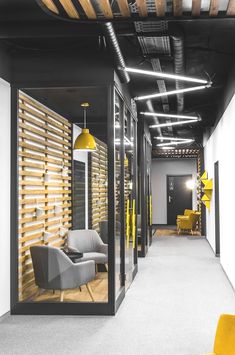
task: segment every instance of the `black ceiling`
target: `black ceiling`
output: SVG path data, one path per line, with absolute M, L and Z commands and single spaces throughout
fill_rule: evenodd
M 172 133 L 177 134 L 198 137 L 199 141 L 204 128 L 212 126 L 219 117 L 221 102 L 229 74 L 234 61 L 235 51 L 235 19 L 211 19 L 179 20 L 169 22 L 170 32 L 176 25 L 183 35 L 184 42 L 185 74 L 196 77 L 210 77 L 213 82 L 212 88 L 184 95 L 184 111 L 190 113 L 195 112 L 201 115 L 202 121 L 186 129 L 182 126 Z M 96 22 L 77 24 L 55 19 L 44 12 L 34 0 L 0 0 L 0 40 L 7 45 L 12 54 L 15 48 L 23 50 L 28 49 L 34 51 L 51 51 L 60 49 L 65 50 L 69 48 L 79 51 L 86 47 L 92 52 L 95 48 L 101 51 L 107 50 L 101 38 L 102 34 L 102 25 Z M 120 22 L 116 21 L 114 25 L 125 60 L 127 65 L 145 69 L 151 69 L 150 58 L 143 55 L 137 38 L 134 23 L 126 21 Z M 144 94 L 156 92 L 158 88 L 155 79 L 131 75 L 130 89 L 133 97 Z M 159 55 L 162 71 L 174 72 L 174 56 L 165 56 Z M 176 111 L 177 107 L 175 97 L 170 97 L 169 102 L 170 111 Z M 153 100 L 154 110 L 162 110 L 161 100 Z M 171 81 L 165 81 L 166 88 L 175 88 L 175 83 Z M 142 103 L 137 105 L 139 109 L 146 109 L 146 103 Z M 150 34 L 142 33 L 142 37 Z M 151 36 L 156 35 L 151 32 Z M 150 119 L 150 123 L 154 121 Z

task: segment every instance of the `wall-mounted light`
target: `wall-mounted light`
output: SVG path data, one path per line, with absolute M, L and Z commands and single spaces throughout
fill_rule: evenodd
M 67 229 L 63 227 L 60 227 L 59 231 L 59 235 L 60 237 L 64 237 L 66 235 L 67 231 Z
M 140 112 L 141 115 L 148 116 L 158 117 L 165 118 L 175 118 L 179 119 L 194 120 L 200 120 L 200 117 L 196 116 L 183 115 L 173 114 L 167 114 L 155 112 Z
M 188 180 L 187 180 L 185 184 L 186 184 L 187 189 L 193 190 L 195 187 L 195 181 L 192 179 Z
M 50 180 L 50 174 L 46 172 L 44 175 L 44 182 L 49 182 Z
M 62 164 L 61 174 L 63 177 L 67 177 L 68 175 L 68 167 L 63 165 Z
M 187 76 L 173 74 L 160 72 L 145 70 L 140 69 L 136 68 L 126 67 L 122 67 L 124 68 L 118 68 L 127 72 L 137 74 L 148 76 L 151 76 L 161 78 L 177 80 L 182 81 L 199 83 L 204 84 L 208 84 L 208 81 L 204 79 L 200 79 Z
M 57 214 L 61 213 L 62 211 L 62 206 L 60 205 L 55 205 L 54 208 L 54 213 Z
M 43 238 L 44 242 L 48 242 L 49 239 L 52 235 L 53 234 L 47 231 L 44 231 L 43 234 Z
M 89 103 L 82 103 L 81 106 L 83 107 L 84 113 L 84 128 L 83 128 L 81 133 L 76 139 L 74 145 L 74 150 L 78 150 L 86 152 L 91 152 L 96 150 L 96 142 L 94 136 L 93 136 L 89 133 L 89 129 L 86 126 L 86 112 L 88 107 L 90 106 Z
M 36 207 L 36 211 L 35 214 L 37 218 L 41 217 L 45 212 L 44 209 L 40 208 L 41 207 Z
M 157 98 L 165 96 L 174 95 L 181 93 L 191 92 L 193 91 L 202 90 L 210 87 L 211 85 L 211 83 L 206 84 L 208 85 L 197 86 L 188 88 L 174 90 L 170 91 L 162 92 L 154 94 L 152 94 L 136 97 L 135 98 L 136 101 L 151 99 Z

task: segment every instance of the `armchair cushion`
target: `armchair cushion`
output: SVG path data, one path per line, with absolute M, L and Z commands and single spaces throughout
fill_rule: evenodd
M 77 249 L 78 251 L 83 253 L 83 258 L 80 259 L 80 261 L 89 260 L 93 260 L 97 263 L 108 263 L 108 245 L 103 243 L 103 242 L 98 234 L 95 230 L 75 230 L 69 231 L 68 238 L 68 249 Z
M 108 258 L 106 254 L 94 252 L 90 252 L 92 253 L 84 253 L 82 258 L 81 259 L 80 258 L 81 262 L 89 260 L 93 260 L 98 264 L 104 264 L 108 263 Z

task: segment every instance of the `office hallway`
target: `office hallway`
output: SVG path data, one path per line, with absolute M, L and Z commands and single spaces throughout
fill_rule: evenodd
M 46 316 L 15 316 L 3 318 L 0 322 L 0 355 L 55 354 L 111 355 L 201 355 L 212 350 L 216 324 L 220 313 L 235 313 L 235 294 L 219 264 L 219 260 L 215 258 L 206 240 L 183 236 L 185 237 L 166 237 L 154 238 L 152 246 L 146 258 L 139 260 L 139 272 L 116 316 L 112 317 Z

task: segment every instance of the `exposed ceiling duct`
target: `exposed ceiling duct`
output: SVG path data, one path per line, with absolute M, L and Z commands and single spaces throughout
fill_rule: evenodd
M 175 74 L 178 75 L 184 75 L 185 73 L 184 52 L 184 44 L 183 35 L 181 34 L 173 34 L 172 33 L 171 38 L 172 49 L 174 53 L 174 66 Z M 178 95 L 177 93 L 177 110 L 179 113 L 184 111 L 184 95 L 183 93 L 179 93 Z M 183 89 L 184 85 L 182 81 L 181 81 L 176 80 L 176 89 Z
M 112 51 L 114 55 L 117 67 L 118 68 L 124 68 L 126 67 L 124 58 L 121 51 L 117 38 L 116 34 L 113 27 L 112 23 L 108 22 L 104 24 L 103 23 L 104 32 L 105 36 Z M 124 83 L 128 83 L 130 80 L 129 74 L 124 70 L 120 69 L 119 72 L 121 80 Z

